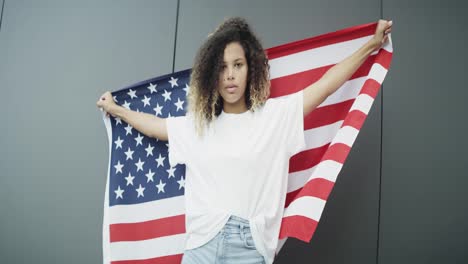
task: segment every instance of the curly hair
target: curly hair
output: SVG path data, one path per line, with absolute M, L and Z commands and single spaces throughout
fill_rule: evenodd
M 221 114 L 223 107 L 223 101 L 218 91 L 219 77 L 222 66 L 224 56 L 224 52 L 226 45 L 232 42 L 239 42 L 243 48 L 247 62 L 248 69 L 247 78 L 247 84 L 245 92 L 245 99 L 248 110 L 253 112 L 264 104 L 270 95 L 269 65 L 267 56 L 259 40 L 255 35 L 248 24 L 245 19 L 238 17 L 232 17 L 224 20 L 207 38 L 199 49 L 195 58 L 194 65 L 191 72 L 190 87 L 188 97 L 188 111 L 193 114 L 197 133 L 201 136 L 205 128 L 210 125 L 213 120 Z

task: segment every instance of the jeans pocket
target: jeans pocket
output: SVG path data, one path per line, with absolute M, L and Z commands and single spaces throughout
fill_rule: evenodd
M 245 233 L 244 238 L 244 246 L 247 248 L 252 249 L 256 249 L 255 244 L 253 240 L 252 235 L 249 233 Z

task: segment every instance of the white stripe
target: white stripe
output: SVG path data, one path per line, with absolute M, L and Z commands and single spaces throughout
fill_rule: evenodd
M 106 180 L 104 199 L 104 207 L 102 232 L 103 238 L 103 242 L 102 246 L 103 252 L 103 264 L 110 264 L 110 249 L 109 245 L 110 241 L 109 226 L 108 224 L 109 220 L 109 212 L 108 207 L 109 201 L 108 196 L 109 198 L 109 182 L 111 167 L 112 140 L 112 129 L 110 121 L 110 117 L 106 117 L 105 111 L 102 111 L 102 116 L 107 133 L 108 139 L 109 152 L 108 159 L 108 164 L 107 168 L 108 168 Z
M 343 123 L 343 119 L 334 123 L 315 128 L 309 129 L 304 131 L 304 136 L 306 144 L 306 149 L 311 149 L 318 148 L 330 143 L 333 139 L 337 133 Z
M 352 146 L 359 132 L 360 131 L 355 128 L 350 126 L 343 126 L 338 132 L 335 136 L 331 143 L 331 145 L 338 143 L 341 143 L 346 145 L 350 148 Z
M 291 192 L 303 187 L 307 182 L 318 178 L 322 178 L 332 182 L 336 182 L 337 176 L 342 168 L 343 164 L 332 160 L 325 160 L 313 167 L 306 170 L 301 171 L 292 173 L 289 174 L 288 179 L 288 184 L 287 193 Z
M 337 43 L 296 53 L 273 59 L 269 61 L 270 67 L 270 75 L 272 79 L 281 77 L 329 65 L 334 65 L 352 54 L 367 42 L 373 36 L 367 36 L 359 38 L 351 40 Z
M 128 205 L 118 205 L 110 207 L 109 212 L 109 224 L 120 223 L 132 223 L 164 218 L 166 217 L 180 215 L 185 214 L 184 196 L 179 196 L 171 198 L 148 202 L 140 204 Z
M 388 71 L 388 70 L 378 63 L 374 63 L 371 67 L 368 76 L 376 81 L 380 84 L 382 84 L 383 81 Z
M 284 217 L 297 215 L 306 217 L 314 220 L 319 222 L 320 217 L 325 205 L 326 201 L 315 197 L 305 196 L 299 198 L 295 200 L 285 209 L 283 218 Z
M 361 77 L 346 81 L 341 87 L 328 97 L 327 97 L 325 101 L 320 104 L 319 107 L 321 107 L 334 104 L 343 102 L 349 100 L 355 99 L 357 95 L 358 95 L 364 84 L 367 79 L 367 77 Z
M 362 112 L 367 115 L 368 114 L 373 103 L 375 101 L 373 97 L 372 97 L 367 94 L 360 94 L 356 99 L 353 105 L 351 106 L 350 111 L 357 110 L 361 111 Z
M 129 260 L 135 260 L 146 259 L 178 254 L 182 254 L 184 249 L 186 234 L 185 233 L 181 234 L 168 236 L 152 239 L 133 242 L 114 242 L 110 244 L 111 249 L 111 253 L 112 261 Z

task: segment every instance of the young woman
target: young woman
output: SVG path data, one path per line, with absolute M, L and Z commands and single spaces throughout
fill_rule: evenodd
M 179 163 L 186 164 L 185 200 L 186 208 L 186 232 L 187 236 L 182 263 L 272 263 L 275 255 L 286 194 L 289 158 L 304 149 L 303 118 L 348 80 L 370 54 L 384 43 L 391 28 L 391 21 L 379 20 L 374 37 L 353 54 L 333 67 L 318 81 L 300 91 L 281 98 L 268 98 L 270 85 L 268 59 L 260 42 L 244 19 L 232 18 L 224 21 L 206 40 L 199 50 L 192 69 L 188 102 L 189 108 L 185 116 L 165 118 L 126 109 L 114 103 L 110 92 L 103 93 L 96 105 L 114 117 L 118 117 L 147 136 L 169 141 L 169 161 L 172 167 Z

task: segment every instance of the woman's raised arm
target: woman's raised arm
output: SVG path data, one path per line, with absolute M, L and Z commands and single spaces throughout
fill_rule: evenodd
M 165 119 L 146 113 L 133 111 L 116 104 L 113 99 L 111 93 L 107 90 L 100 98 L 97 102 L 97 106 L 105 111 L 107 116 L 111 115 L 119 118 L 130 125 L 135 129 L 147 136 L 152 138 L 156 138 L 165 141 L 169 140 L 168 139 L 166 121 Z

